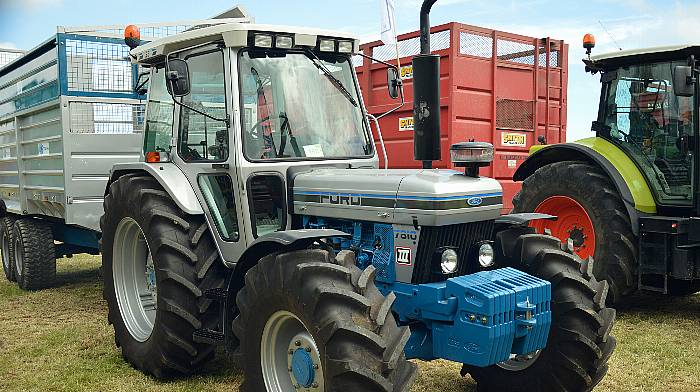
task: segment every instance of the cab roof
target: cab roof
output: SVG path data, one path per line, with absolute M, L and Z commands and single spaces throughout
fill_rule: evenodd
M 300 27 L 247 23 L 224 23 L 205 26 L 198 26 L 182 33 L 167 37 L 139 46 L 131 51 L 134 62 L 146 65 L 160 62 L 164 59 L 165 54 L 210 42 L 223 42 L 226 47 L 243 47 L 248 46 L 248 33 L 253 32 L 293 35 L 295 46 L 302 46 L 315 47 L 319 37 L 349 40 L 354 42 L 353 53 L 359 50 L 359 39 L 352 34 L 329 30 Z
M 583 59 L 584 63 L 592 68 L 603 69 L 616 67 L 633 64 L 646 63 L 668 60 L 681 60 L 686 58 L 692 54 L 700 54 L 700 44 L 680 44 L 675 45 L 652 47 L 627 50 L 606 53 L 598 55 L 593 55 L 590 59 Z

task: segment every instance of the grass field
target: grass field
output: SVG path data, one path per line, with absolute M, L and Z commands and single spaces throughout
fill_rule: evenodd
M 34 293 L 23 292 L 14 285 L 0 278 L 0 391 L 91 391 L 96 390 L 133 391 L 235 391 L 242 377 L 241 372 L 223 360 L 217 360 L 200 375 L 192 378 L 164 383 L 144 376 L 123 362 L 113 342 L 112 328 L 106 324 L 106 306 L 101 294 L 101 282 L 98 277 L 99 257 L 77 257 L 58 261 L 58 288 Z M 610 372 L 596 391 L 698 391 L 700 382 L 700 296 L 672 298 L 639 295 L 632 299 L 628 305 L 620 310 L 614 333 L 620 343 L 610 363 Z M 419 363 L 420 373 L 414 391 L 466 392 L 476 390 L 470 378 L 460 379 L 458 365 L 442 361 Z

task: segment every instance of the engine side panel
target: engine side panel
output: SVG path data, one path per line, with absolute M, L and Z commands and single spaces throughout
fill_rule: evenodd
M 309 216 L 320 216 L 394 224 L 438 226 L 495 219 L 499 214 L 502 207 L 502 190 L 498 182 L 492 179 L 467 177 L 458 172 L 449 170 L 412 170 L 346 169 L 317 169 L 295 176 L 293 195 L 294 213 Z

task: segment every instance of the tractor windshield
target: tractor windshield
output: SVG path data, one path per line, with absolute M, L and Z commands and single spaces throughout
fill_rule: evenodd
M 689 146 L 689 136 L 693 134 L 694 125 L 693 110 L 696 98 L 675 96 L 673 89 L 673 71 L 675 65 L 686 65 L 686 62 L 663 62 L 659 63 L 636 65 L 618 69 L 617 76 L 606 89 L 605 104 L 605 125 L 609 126 L 612 139 L 634 159 L 643 171 L 661 203 L 686 205 L 692 202 L 692 183 L 693 153 Z
M 239 56 L 239 71 L 240 79 L 244 152 L 248 160 L 295 159 L 330 159 L 371 156 L 373 152 L 373 143 L 361 110 L 359 96 L 348 55 L 316 55 L 306 52 L 289 52 L 282 55 L 267 55 L 243 50 Z

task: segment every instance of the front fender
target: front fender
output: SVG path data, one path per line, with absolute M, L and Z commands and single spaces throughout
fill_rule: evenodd
M 111 169 L 110 178 L 105 191 L 105 197 L 109 190 L 110 185 L 120 177 L 126 174 L 142 172 L 147 173 L 158 181 L 168 193 L 179 207 L 186 213 L 192 215 L 200 215 L 204 213 L 201 205 L 188 179 L 176 165 L 172 163 L 159 163 L 155 164 L 142 162 L 118 164 Z
M 564 161 L 582 161 L 596 165 L 607 174 L 620 194 L 632 222 L 632 227 L 635 234 L 638 229 L 637 224 L 640 215 L 656 214 L 656 203 L 645 177 L 627 154 L 609 141 L 598 137 L 594 137 L 570 143 L 552 145 L 537 149 L 529 158 L 524 161 L 516 171 L 513 178 L 516 181 L 522 181 L 531 175 L 539 168 L 552 163 Z

